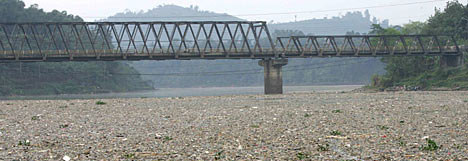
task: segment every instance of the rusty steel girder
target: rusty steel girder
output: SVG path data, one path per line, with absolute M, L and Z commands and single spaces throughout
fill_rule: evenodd
M 156 60 L 179 59 L 253 59 L 307 57 L 349 56 L 366 56 L 421 55 L 432 56 L 455 55 L 461 54 L 454 38 L 450 36 L 409 35 L 358 36 L 303 36 L 279 37 L 274 41 L 265 22 L 261 21 L 180 21 L 176 22 L 85 22 L 29 23 L 0 23 L 0 61 L 75 61 L 110 60 Z

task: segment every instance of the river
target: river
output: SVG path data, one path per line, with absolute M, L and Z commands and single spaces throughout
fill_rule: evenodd
M 89 94 L 74 94 L 52 95 L 28 96 L 22 96 L 0 97 L 1 100 L 40 100 L 47 99 L 45 100 L 54 99 L 95 99 L 118 98 L 145 98 L 168 97 L 177 97 L 200 96 L 216 96 L 235 95 L 258 94 L 263 94 L 265 88 L 261 87 L 208 87 L 206 88 L 161 88 L 156 90 L 135 92 L 119 93 L 111 93 Z M 362 87 L 362 85 L 337 85 L 333 86 L 284 86 L 284 93 L 314 92 L 327 92 L 350 91 Z

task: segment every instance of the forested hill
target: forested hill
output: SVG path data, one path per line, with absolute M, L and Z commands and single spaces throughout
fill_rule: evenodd
M 174 5 L 166 5 L 162 6 L 159 6 L 153 9 L 146 11 L 135 12 L 129 11 L 118 13 L 102 21 L 238 21 L 242 19 L 226 14 L 220 14 L 208 11 L 200 10 L 198 6 L 193 6 L 186 8 Z
M 84 62 L 40 63 L 21 63 L 0 63 L 0 96 L 21 95 L 35 95 L 58 94 L 85 93 L 118 92 L 153 89 L 139 77 L 134 77 L 113 76 L 106 73 L 122 72 L 137 73 L 133 68 L 125 64 L 117 62 Z M 0 23 L 13 22 L 76 22 L 83 21 L 80 17 L 71 15 L 64 11 L 60 12 L 55 10 L 51 12 L 45 12 L 36 5 L 25 8 L 25 4 L 21 1 L 17 0 L 0 0 Z
M 130 62 L 140 73 L 147 74 L 143 76 L 144 79 L 153 81 L 155 88 L 168 87 L 197 87 L 220 86 L 259 86 L 263 85 L 263 68 L 257 65 L 257 60 L 193 60 L 191 61 L 148 61 Z M 288 64 L 284 69 L 284 80 L 286 85 L 306 85 L 329 84 L 367 84 L 372 75 L 378 73 L 383 73 L 383 65 L 378 59 L 372 58 L 315 58 L 313 59 L 291 59 Z M 101 21 L 185 21 L 214 20 L 242 20 L 242 19 L 224 14 L 215 13 L 201 10 L 197 7 L 183 7 L 172 5 L 165 5 L 146 11 L 135 12 L 127 11 L 119 13 Z M 351 25 L 348 29 L 341 28 L 342 34 L 353 31 L 369 32 L 371 24 L 370 15 L 364 17 L 362 12 L 354 12 L 340 18 L 335 18 L 327 20 L 321 20 L 331 26 L 337 26 L 345 22 Z M 292 26 L 284 30 L 270 30 L 274 36 L 304 35 L 304 30 L 306 34 L 314 34 L 316 30 L 307 30 L 316 25 L 303 25 L 292 23 L 288 23 L 282 26 Z M 340 32 L 331 29 L 329 34 L 334 34 Z M 223 74 L 208 74 L 206 73 L 220 72 Z M 281 24 L 268 24 L 268 26 L 276 26 Z M 224 71 L 240 71 L 236 72 L 223 73 Z M 295 31 L 290 29 L 299 29 L 303 31 Z
M 342 35 L 350 32 L 354 32 L 354 34 L 361 33 L 368 33 L 371 29 L 372 24 L 379 24 L 385 28 L 389 26 L 389 20 L 384 20 L 380 21 L 376 18 L 371 16 L 368 10 L 363 13 L 358 11 L 356 12 L 349 12 L 342 16 L 337 16 L 330 18 L 317 19 L 313 19 L 295 22 L 282 23 L 274 24 L 269 25 L 270 29 L 275 30 L 298 30 L 308 34 L 319 35 Z

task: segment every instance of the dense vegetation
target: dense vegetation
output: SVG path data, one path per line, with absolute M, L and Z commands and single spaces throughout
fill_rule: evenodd
M 156 88 L 169 87 L 198 87 L 221 86 L 259 86 L 263 85 L 263 68 L 259 66 L 256 60 L 194 60 L 192 61 L 150 61 L 134 62 L 130 64 L 141 73 L 150 74 L 155 75 L 143 75 L 144 80 L 151 80 Z M 378 59 L 372 58 L 316 58 L 312 59 L 290 59 L 289 64 L 283 68 L 284 74 L 283 78 L 286 85 L 307 85 L 330 84 L 363 84 L 370 83 L 369 78 L 376 73 L 384 73 L 383 69 L 384 65 Z M 369 32 L 372 23 L 379 23 L 374 17 L 373 21 L 369 13 L 355 12 L 351 12 L 341 17 L 336 17 L 329 19 L 317 19 L 303 22 L 279 24 L 268 24 L 274 37 L 281 36 L 316 34 L 323 34 L 321 30 L 313 30 L 314 26 L 321 25 L 320 29 L 326 29 L 329 34 L 345 34 L 352 31 L 361 32 Z M 173 5 L 164 5 L 147 11 L 135 12 L 128 11 L 117 14 L 101 21 L 134 21 L 138 20 L 153 21 L 186 21 L 209 20 L 242 20 L 225 14 L 220 14 L 201 10 L 196 7 L 192 7 L 186 8 Z M 242 71 L 217 74 L 205 74 L 208 72 L 218 72 L 220 71 Z M 313 24 L 303 24 L 306 22 L 312 22 Z M 347 24 L 345 28 L 342 24 Z M 385 22 L 384 26 L 389 22 Z
M 0 96 L 13 95 L 59 94 L 82 93 L 118 92 L 151 89 L 151 87 L 137 76 L 117 76 L 106 73 L 115 73 L 119 72 L 132 73 L 137 73 L 134 69 L 124 63 L 118 62 L 65 62 L 61 63 L 4 63 L 0 64 Z M 76 22 L 83 21 L 80 17 L 71 15 L 64 11 L 60 12 L 56 10 L 49 12 L 45 12 L 36 5 L 25 8 L 25 4 L 19 0 L 0 0 L 0 23 L 11 22 Z
M 385 68 L 387 74 L 381 75 L 377 75 L 373 77 L 371 86 L 383 89 L 396 86 L 409 86 L 412 88 L 430 89 L 442 87 L 456 89 L 468 89 L 468 74 L 467 65 L 460 68 L 445 68 L 440 66 L 440 58 L 436 57 L 395 57 L 393 58 L 383 58 L 382 61 L 387 64 Z M 453 35 L 457 38 L 459 44 L 466 44 L 468 37 L 468 7 L 456 1 L 452 2 L 448 2 L 446 8 L 443 10 L 437 10 L 434 16 L 430 17 L 427 22 L 415 22 L 401 26 L 396 26 L 386 29 L 374 24 L 373 33 L 378 34 L 430 34 Z
M 381 24 L 381 26 L 385 28 L 389 26 L 389 20 L 384 20 L 380 21 L 376 18 L 371 16 L 368 10 L 363 13 L 359 11 L 354 12 L 348 12 L 342 16 L 336 16 L 329 18 L 326 17 L 322 19 L 313 19 L 301 21 L 285 23 L 279 23 L 270 25 L 271 30 L 299 30 L 305 33 L 317 35 L 342 35 L 349 32 L 360 33 L 368 33 L 372 24 Z
M 127 11 L 118 13 L 113 16 L 109 17 L 102 21 L 238 21 L 242 20 L 242 19 L 226 14 L 218 14 L 213 12 L 200 10 L 198 6 L 191 6 L 190 8 L 186 8 L 174 5 L 160 5 L 153 9 L 146 11 L 133 12 L 128 10 Z

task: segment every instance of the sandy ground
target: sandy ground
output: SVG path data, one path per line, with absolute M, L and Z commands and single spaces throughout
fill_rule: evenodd
M 80 160 L 269 160 L 468 160 L 468 92 L 416 92 L 374 93 L 336 92 L 317 92 L 268 96 L 260 95 L 197 97 L 149 98 L 90 100 L 58 100 L 0 101 L 0 160 L 61 160 L 65 159 Z

